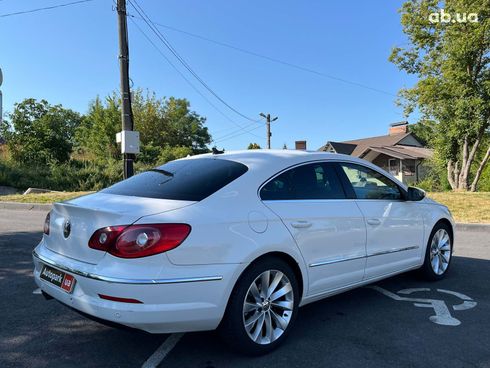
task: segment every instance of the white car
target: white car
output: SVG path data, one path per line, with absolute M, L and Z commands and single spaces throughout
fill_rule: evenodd
M 260 354 L 271 350 L 283 341 L 293 325 L 299 307 L 323 298 L 406 271 L 420 268 L 429 280 L 439 280 L 447 272 L 451 259 L 454 231 L 454 222 L 447 208 L 425 197 L 421 190 L 406 186 L 373 164 L 350 156 L 317 152 L 251 150 L 217 154 L 200 155 L 171 162 L 118 183 L 97 193 L 56 204 L 46 219 L 43 238 L 33 252 L 35 281 L 45 295 L 97 319 L 156 333 L 165 333 L 210 330 L 218 328 L 232 347 L 249 354 Z

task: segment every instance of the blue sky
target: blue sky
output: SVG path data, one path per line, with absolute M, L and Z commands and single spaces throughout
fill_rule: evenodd
M 278 1 L 235 0 L 231 1 L 137 0 L 153 21 L 307 68 L 394 94 L 401 88 L 413 85 L 414 80 L 387 61 L 392 46 L 406 43 L 400 24 L 399 9 L 403 1 L 313 1 L 303 2 L 286 0 Z M 329 140 L 337 141 L 386 134 L 389 124 L 403 119 L 402 110 L 394 104 L 396 97 L 305 72 L 226 48 L 169 29 L 159 28 L 175 48 L 200 76 L 222 99 L 245 115 L 259 119 L 259 112 L 269 112 L 280 117 L 272 126 L 272 148 L 281 148 L 285 142 L 292 149 L 296 140 L 307 140 L 309 149 L 316 149 Z M 4 112 L 11 110 L 14 103 L 28 97 L 40 98 L 85 113 L 90 100 L 119 88 L 117 21 L 112 0 L 95 0 L 87 3 L 36 13 L 0 18 L 0 66 L 4 73 Z M 218 112 L 184 80 L 162 57 L 129 20 L 130 73 L 134 86 L 155 91 L 158 96 L 184 97 L 190 100 L 192 109 L 207 118 L 207 125 L 220 148 L 241 149 L 254 141 L 265 147 L 265 125 L 252 123 L 231 111 L 203 89 L 191 75 L 184 74 L 234 124 Z M 64 3 L 69 0 L 0 0 L 0 15 L 8 13 Z M 170 59 L 170 54 L 141 20 L 134 19 Z M 130 15 L 137 13 L 127 4 Z M 239 134 L 258 126 L 249 134 Z M 234 123 L 247 128 L 241 131 Z

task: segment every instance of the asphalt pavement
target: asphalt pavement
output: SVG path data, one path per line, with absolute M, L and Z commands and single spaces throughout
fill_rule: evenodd
M 0 216 L 0 367 L 140 367 L 146 362 L 159 363 L 159 367 L 191 367 L 206 368 L 241 367 L 490 367 L 490 230 L 464 230 L 457 233 L 454 258 L 447 276 L 444 280 L 432 283 L 421 280 L 412 272 L 379 282 L 371 287 L 361 288 L 308 305 L 300 309 L 296 325 L 285 344 L 269 355 L 253 358 L 237 355 L 229 351 L 215 332 L 187 333 L 179 340 L 180 336 L 156 335 L 107 327 L 87 319 L 55 301 L 45 301 L 41 295 L 32 293 L 36 290 L 32 275 L 31 251 L 40 239 L 45 212 L 2 209 Z

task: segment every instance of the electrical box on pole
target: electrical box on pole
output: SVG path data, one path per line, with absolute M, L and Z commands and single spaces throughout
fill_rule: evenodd
M 140 137 L 139 132 L 135 131 L 127 131 L 125 130 L 116 134 L 116 142 L 121 144 L 121 153 L 126 154 L 136 154 L 140 153 Z

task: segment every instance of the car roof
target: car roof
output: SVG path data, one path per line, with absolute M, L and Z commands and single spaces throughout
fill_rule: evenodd
M 193 156 L 188 158 L 194 158 L 207 157 L 220 158 L 240 162 L 248 166 L 258 166 L 259 164 L 262 166 L 280 166 L 284 165 L 289 166 L 296 163 L 318 160 L 339 160 L 357 162 L 366 162 L 364 161 L 348 155 L 315 151 L 292 150 L 280 149 L 254 149 L 250 150 L 246 150 L 228 151 L 223 153 L 215 154 L 210 153 L 206 154 Z
M 286 168 L 311 161 L 324 160 L 339 161 L 357 163 L 371 168 L 381 173 L 386 176 L 406 190 L 407 186 L 392 175 L 381 168 L 368 161 L 355 157 L 349 155 L 316 151 L 264 149 L 255 149 L 253 150 L 247 150 L 229 151 L 217 154 L 211 153 L 197 155 L 184 158 L 184 160 L 189 159 L 210 158 L 232 160 L 244 164 L 256 174 L 258 180 L 263 180 L 270 177 L 272 173 L 280 172 Z

